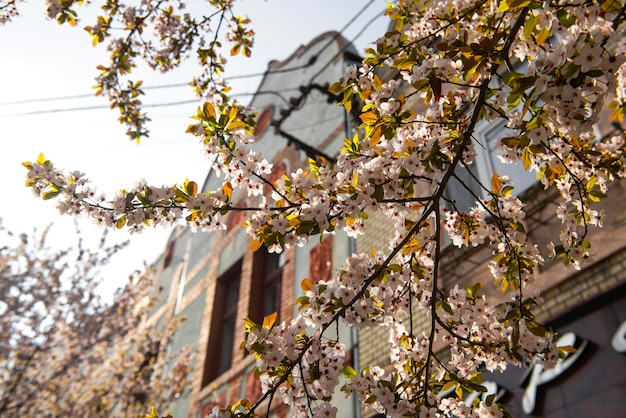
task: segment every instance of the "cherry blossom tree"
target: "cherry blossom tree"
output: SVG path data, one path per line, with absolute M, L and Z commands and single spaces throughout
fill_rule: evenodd
M 578 270 L 593 255 L 587 231 L 602 226 L 602 204 L 611 183 L 625 176 L 625 135 L 620 131 L 600 138 L 595 128 L 605 111 L 620 125 L 626 112 L 625 5 L 623 0 L 462 0 L 440 1 L 399 0 L 388 5 L 390 29 L 367 50 L 362 65 L 348 68 L 343 78 L 329 88 L 348 112 L 357 112 L 361 125 L 333 159 L 316 156 L 304 167 L 271 182 L 272 164 L 248 148 L 253 139 L 254 113 L 228 97 L 228 88 L 219 77 L 224 68 L 220 51 L 222 39 L 232 45 L 231 53 L 249 53 L 253 35 L 244 19 L 236 16 L 233 1 L 211 1 L 216 14 L 195 18 L 180 13 L 181 3 L 144 1 L 139 8 L 106 1 L 99 24 L 88 28 L 96 43 L 109 40 L 112 64 L 101 67 L 100 87 L 120 110 L 133 138 L 143 137 L 146 118 L 140 111 L 138 81 L 121 88 L 120 76 L 133 68 L 135 57 L 142 56 L 155 68 L 168 70 L 194 51 L 202 65 L 202 76 L 193 82 L 205 99 L 189 129 L 216 160 L 213 168 L 224 180 L 222 188 L 201 193 L 193 180 L 159 188 L 142 182 L 111 197 L 99 194 L 82 173 L 65 174 L 43 156 L 27 164 L 29 186 L 44 199 L 55 199 L 61 212 L 89 217 L 108 227 L 139 229 L 183 220 L 194 230 L 209 231 L 225 227 L 220 218 L 228 212 L 245 210 L 253 250 L 263 245 L 276 252 L 305 243 L 312 237 L 342 230 L 354 237 L 367 233 L 365 218 L 380 211 L 393 221 L 396 232 L 385 253 L 352 255 L 329 281 L 301 283 L 307 294 L 296 301 L 301 313 L 289 323 L 274 323 L 270 315 L 262 325 L 248 321 L 247 349 L 255 355 L 264 395 L 259 400 L 246 400 L 214 409 L 212 416 L 250 416 L 278 398 L 290 405 L 296 416 L 334 416 L 333 394 L 338 385 L 346 395 L 355 394 L 370 408 L 390 416 L 502 416 L 502 410 L 490 397 L 465 404 L 463 394 L 484 390 L 480 385 L 481 370 L 502 370 L 509 365 L 553 365 L 566 349 L 556 347 L 557 333 L 538 324 L 531 310 L 539 298 L 532 288 L 533 273 L 545 261 L 539 248 L 528 242 L 524 204 L 509 177 L 493 171 L 488 182 L 472 177 L 481 186 L 478 193 L 458 171 L 474 172 L 477 149 L 484 146 L 475 135 L 480 123 L 501 121 L 509 132 L 498 140 L 501 161 L 520 164 L 547 189 L 555 189 L 559 197 L 555 216 L 562 223 L 549 255 Z M 448 241 L 458 247 L 492 247 L 491 274 L 507 300 L 491 300 L 478 286 L 445 288 L 441 283 L 440 254 Z M 345 349 L 332 332 L 338 322 L 362 329 L 382 324 L 389 328 L 391 365 L 384 369 L 372 365 L 356 371 L 345 363 Z M 74 22 L 71 2 L 49 2 L 48 15 L 60 22 Z M 471 208 L 462 207 L 449 193 L 453 181 L 473 197 Z M 429 332 L 416 334 L 411 319 L 416 313 L 429 319 Z M 215 17 L 210 44 L 199 43 L 197 35 Z M 124 38 L 114 37 L 109 30 L 114 19 L 123 21 Z M 450 360 L 439 357 L 434 350 L 436 340 L 449 346 Z M 234 204 L 241 195 L 249 196 L 245 207 Z M 149 28 L 157 37 L 141 38 Z M 220 32 L 222 23 L 228 22 L 227 33 Z
M 118 290 L 112 303 L 104 303 L 97 294 L 98 269 L 124 245 L 108 246 L 103 239 L 100 248 L 87 249 L 80 240 L 76 248 L 52 252 L 46 243 L 47 233 L 15 236 L 2 227 L 3 242 L 13 243 L 0 248 L 0 314 L 3 325 L 0 332 L 0 415 L 27 417 L 56 416 L 110 416 L 117 412 L 129 417 L 143 414 L 154 403 L 167 404 L 186 383 L 190 353 L 182 352 L 166 355 L 166 347 L 176 327 L 175 321 L 162 333 L 145 324 L 145 311 L 150 305 L 151 280 L 148 273 L 132 275 L 126 288 Z

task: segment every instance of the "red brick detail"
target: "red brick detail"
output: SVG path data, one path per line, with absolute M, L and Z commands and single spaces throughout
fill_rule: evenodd
M 332 253 L 332 236 L 328 236 L 321 243 L 317 245 L 310 251 L 309 260 L 309 278 L 314 282 L 321 280 L 327 280 L 330 278 L 332 265 L 331 259 Z
M 212 400 L 202 405 L 201 412 L 201 417 L 207 417 L 212 411 L 214 407 L 226 407 L 226 391 L 223 391 L 219 394 L 214 395 Z
M 261 137 L 268 127 L 270 126 L 274 112 L 274 106 L 270 105 L 264 109 L 258 117 L 254 135 L 257 140 Z
M 287 171 L 287 164 L 283 161 L 274 164 L 272 171 L 266 178 L 269 182 L 273 184 L 277 180 L 281 178 Z M 267 184 L 265 184 L 264 189 L 264 194 L 269 195 L 272 191 L 271 187 Z
M 260 379 L 254 377 L 254 371 L 250 371 L 246 376 L 245 387 L 245 399 L 250 400 L 248 401 L 254 402 L 262 396 L 262 390 L 261 383 Z

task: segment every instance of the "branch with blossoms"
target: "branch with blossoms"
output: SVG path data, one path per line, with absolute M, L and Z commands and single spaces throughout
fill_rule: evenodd
M 352 255 L 330 279 L 313 283 L 306 278 L 301 285 L 306 294 L 296 301 L 300 314 L 289 323 L 276 324 L 272 314 L 260 325 L 246 319 L 246 349 L 254 354 L 264 393 L 260 400 L 241 401 L 213 411 L 212 416 L 251 416 L 281 398 L 297 416 L 331 416 L 337 411 L 332 402 L 336 387 L 359 398 L 366 407 L 389 416 L 478 416 L 503 414 L 491 396 L 467 398 L 469 393 L 482 393 L 481 371 L 503 370 L 507 365 L 554 364 L 564 352 L 556 347 L 557 334 L 538 323 L 532 312 L 537 302 L 532 284 L 534 271 L 544 262 L 539 249 L 531 243 L 524 225 L 524 203 L 508 177 L 493 171 L 488 185 L 471 172 L 479 143 L 475 134 L 480 125 L 501 120 L 511 132 L 499 139 L 501 160 L 522 165 L 526 171 L 534 172 L 542 186 L 555 189 L 561 198 L 555 213 L 563 226 L 551 254 L 578 270 L 592 255 L 587 231 L 602 224 L 601 201 L 606 198 L 610 183 L 626 176 L 626 139 L 623 133 L 597 139 L 594 129 L 606 107 L 612 107 L 615 121 L 623 119 L 626 33 L 622 19 L 624 5 L 618 1 L 465 1 L 430 4 L 406 0 L 388 6 L 391 29 L 369 49 L 361 67 L 351 66 L 343 78 L 329 88 L 349 113 L 357 97 L 362 101 L 359 131 L 345 142 L 336 158 L 312 157 L 303 167 L 274 181 L 269 180 L 273 165 L 251 150 L 254 116 L 234 101 L 223 100 L 200 107 L 188 132 L 200 138 L 207 154 L 216 155 L 215 174 L 223 177 L 221 188 L 200 193 L 194 181 L 168 187 L 153 187 L 143 182 L 110 198 L 96 193 L 82 173 L 64 174 L 42 156 L 35 162 L 25 164 L 28 171 L 27 185 L 45 199 L 57 199 L 60 211 L 86 215 L 105 225 L 136 229 L 183 220 L 193 229 L 214 230 L 225 227 L 220 217 L 234 210 L 246 210 L 249 216 L 245 223 L 254 250 L 263 245 L 276 252 L 307 242 L 310 237 L 342 231 L 354 238 L 367 232 L 366 219 L 374 212 L 382 212 L 396 228 L 386 253 Z M 479 285 L 446 287 L 440 260 L 447 236 L 455 247 L 486 247 L 494 251 L 489 269 L 503 296 L 488 298 Z M 389 329 L 391 363 L 384 369 L 373 364 L 356 371 L 345 361 L 345 349 L 334 332 L 339 323 L 364 329 L 382 325 Z M 451 193 L 452 178 L 476 201 L 468 210 L 458 205 Z M 482 189 L 476 192 L 457 173 L 465 168 Z M 439 353 L 438 340 L 447 345 L 450 360 Z M 232 203 L 240 199 L 248 200 L 245 206 Z M 383 80 L 381 73 L 397 75 Z
M 98 249 L 86 248 L 80 239 L 76 248 L 51 252 L 47 245 L 47 230 L 40 235 L 15 235 L 0 226 L 4 245 L 0 250 L 0 311 L 4 322 L 0 334 L 0 364 L 4 372 L 0 375 L 0 415 L 32 417 L 45 415 L 53 411 L 60 416 L 110 416 L 113 411 L 129 416 L 138 416 L 151 404 L 163 404 L 171 402 L 187 383 L 191 353 L 180 349 L 168 355 L 165 351 L 181 319 L 173 318 L 161 332 L 142 322 L 151 304 L 150 297 L 154 285 L 149 272 L 132 276 L 127 286 L 117 292 L 112 303 L 104 303 L 97 294 L 98 271 L 123 245 L 108 245 L 104 236 Z
M 149 134 L 148 127 L 149 118 L 142 108 L 142 81 L 128 79 L 129 74 L 137 67 L 137 60 L 142 59 L 151 69 L 163 72 L 172 71 L 191 56 L 195 56 L 203 71 L 189 83 L 198 97 L 217 102 L 231 100 L 227 94 L 230 89 L 221 77 L 227 60 L 222 54 L 222 40 L 230 46 L 229 55 L 234 56 L 240 54 L 250 57 L 254 40 L 254 32 L 250 27 L 250 21 L 234 12 L 234 0 L 210 0 L 210 12 L 198 17 L 184 11 L 187 5 L 181 0 L 144 1 L 139 4 L 128 4 L 114 0 L 103 0 L 99 5 L 101 13 L 93 24 L 84 27 L 90 36 L 94 46 L 105 43 L 110 55 L 109 64 L 97 66 L 99 73 L 96 78 L 96 95 L 105 95 L 110 103 L 110 107 L 119 111 L 119 122 L 128 128 L 126 133 L 130 139 L 138 142 Z M 88 4 L 93 7 L 93 3 L 80 0 L 47 0 L 45 13 L 47 18 L 61 24 L 77 25 L 79 20 L 78 7 Z M 0 4 L 0 26 L 19 14 L 19 8 L 15 0 Z
M 15 17 L 19 16 L 19 12 L 16 4 L 18 0 L 8 0 L 0 4 L 0 25 L 11 21 Z

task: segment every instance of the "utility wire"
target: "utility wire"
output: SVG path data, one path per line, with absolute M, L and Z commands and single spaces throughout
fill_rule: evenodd
M 297 149 L 303 151 L 308 156 L 312 158 L 323 157 L 331 163 L 335 163 L 336 159 L 326 154 L 322 151 L 301 140 L 283 129 L 282 125 L 294 111 L 303 105 L 310 93 L 314 90 L 318 90 L 327 96 L 327 100 L 331 102 L 336 99 L 334 94 L 328 92 L 327 87 L 317 84 L 313 82 L 335 59 L 341 56 L 349 57 L 351 54 L 346 50 L 352 46 L 354 41 L 370 26 L 370 24 L 381 16 L 375 16 L 366 23 L 352 40 L 348 42 L 310 78 L 308 86 L 300 86 L 301 95 L 298 97 L 291 98 L 288 108 L 281 110 L 281 117 L 271 122 L 276 134 L 280 135 L 287 140 L 288 145 L 292 145 Z M 320 55 L 326 49 L 375 1 L 372 0 L 361 9 L 314 57 L 315 58 Z M 357 56 L 352 58 L 356 60 L 361 58 Z
M 63 96 L 44 98 L 28 99 L 17 101 L 0 103 L 0 106 L 18 105 L 32 103 L 78 99 L 91 98 L 96 97 L 95 94 L 81 94 L 79 95 Z M 153 90 L 184 87 L 190 85 L 187 83 L 175 83 L 173 84 L 169 84 L 149 86 L 142 86 L 142 90 Z M 266 73 L 252 73 L 248 74 L 237 75 L 226 78 L 230 80 L 256 77 L 264 75 Z M 297 70 L 295 68 L 290 70 Z
M 339 51 L 315 74 L 311 77 L 311 81 L 315 80 L 336 58 L 345 53 L 348 48 L 359 38 L 372 23 L 381 17 L 380 15 L 376 15 L 370 19 L 352 39 Z
M 106 105 L 98 105 L 94 106 L 86 106 L 71 108 L 48 109 L 25 112 L 10 114 L 4 114 L 0 115 L 0 118 L 28 116 L 46 114 L 65 112 L 69 112 L 110 109 L 110 107 Z M 291 88 L 278 91 L 270 91 L 244 92 L 231 94 L 231 97 L 246 97 L 258 95 L 273 95 L 278 97 L 287 104 L 289 104 L 289 102 L 281 93 L 285 92 L 298 91 L 298 88 Z M 172 102 L 145 104 L 141 107 L 146 108 L 153 108 L 175 106 L 198 103 L 202 100 L 198 98 L 199 99 L 194 99 Z
M 321 53 L 325 50 L 374 3 L 375 0 L 371 0 L 356 13 L 328 42 L 322 49 L 305 64 L 295 67 L 271 70 L 272 74 L 296 71 L 302 69 L 307 68 L 314 64 Z M 66 100 L 82 99 L 95 97 L 95 94 L 81 94 L 77 95 L 30 99 L 0 103 L 0 106 L 20 105 L 24 104 Z M 169 84 L 150 86 L 142 86 L 142 90 L 152 90 L 184 87 L 190 85 L 187 83 L 174 83 Z M 259 77 L 267 74 L 267 72 L 259 72 L 255 73 L 243 74 L 226 77 L 226 80 L 232 80 Z M 63 109 L 55 109 L 48 111 L 35 111 L 22 114 L 10 115 L 0 115 L 0 117 L 11 116 L 33 115 L 45 113 L 56 113 L 66 111 Z M 72 108 L 65 110 L 69 112 L 83 110 L 95 110 L 109 107 L 92 106 L 83 108 Z M 359 37 L 375 19 L 372 19 L 363 27 L 357 36 L 350 43 Z M 143 107 L 158 107 L 165 106 L 168 104 L 159 104 L 155 105 L 146 105 Z M 175 102 L 174 105 L 194 103 L 191 101 Z M 338 54 L 319 71 L 323 71 L 337 56 Z M 247 96 L 252 95 L 249 93 L 242 93 L 241 96 Z M 341 52 L 345 51 L 344 47 Z M 317 73 L 313 78 L 317 77 Z

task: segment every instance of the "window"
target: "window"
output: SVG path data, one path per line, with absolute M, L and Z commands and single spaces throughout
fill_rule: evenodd
M 476 164 L 479 177 L 484 184 L 490 185 L 492 175 L 495 171 L 501 176 L 505 175 L 511 178 L 514 184 L 516 193 L 520 194 L 537 183 L 537 178 L 534 173 L 526 171 L 520 160 L 514 164 L 504 164 L 499 160 L 498 155 L 501 151 L 497 150 L 499 139 L 507 135 L 513 134 L 513 132 L 504 126 L 504 122 L 500 121 L 496 122 L 492 122 L 482 128 L 477 129 L 475 135 L 480 145 L 476 146 L 477 153 Z
M 330 280 L 332 269 L 332 236 L 327 236 L 321 243 L 316 245 L 310 252 L 309 257 L 309 277 L 312 282 L 317 282 L 321 280 Z
M 281 292 L 282 277 L 284 262 L 283 254 L 269 253 L 264 246 L 255 253 L 253 269 L 253 295 L 259 295 L 259 297 L 251 297 L 250 305 L 250 310 L 253 320 L 258 323 L 262 322 L 263 318 L 272 313 L 277 312 L 280 318 Z
M 218 279 L 214 307 L 211 324 L 211 330 L 209 338 L 203 381 L 204 386 L 231 368 L 235 341 L 235 331 L 237 323 L 237 307 L 239 299 L 239 294 L 241 270 L 241 261 L 239 261 Z
M 481 123 L 477 128 L 474 135 L 476 139 L 475 149 L 477 154 L 472 165 L 466 167 L 459 165 L 454 172 L 462 182 L 452 177 L 447 185 L 446 198 L 455 200 L 457 208 L 461 211 L 466 211 L 475 206 L 476 196 L 480 198 L 488 198 L 488 194 L 480 185 L 476 178 L 486 187 L 490 188 L 492 175 L 495 171 L 501 176 L 508 176 L 512 181 L 515 187 L 515 194 L 520 194 L 538 182 L 534 173 L 525 171 L 521 161 L 514 164 L 503 164 L 498 157 L 499 152 L 498 147 L 499 138 L 503 137 L 512 132 L 505 127 L 502 121 Z M 465 187 L 466 185 L 472 192 L 468 191 Z

